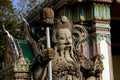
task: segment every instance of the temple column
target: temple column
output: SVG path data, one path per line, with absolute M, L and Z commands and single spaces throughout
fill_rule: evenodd
M 92 25 L 90 22 L 87 24 L 90 24 L 88 31 L 90 35 L 89 38 L 90 38 L 89 41 L 90 57 L 92 57 L 97 54 L 102 54 L 104 57 L 103 61 L 104 69 L 102 74 L 100 78 L 98 79 L 101 80 L 114 80 L 113 77 L 112 59 L 111 48 L 111 40 L 110 25 L 110 4 L 100 3 L 101 4 L 97 3 L 92 3 L 94 4 L 90 5 L 91 9 L 91 14 L 89 14 L 93 16 L 90 18 L 92 22 Z
M 92 54 L 90 56 L 92 57 L 97 54 L 102 54 L 104 57 L 103 62 L 104 68 L 101 79 L 99 80 L 107 80 L 105 79 L 109 80 L 113 80 L 113 76 L 112 65 L 112 61 L 111 46 L 111 42 L 110 38 L 111 40 L 110 29 L 109 23 L 101 22 L 103 23 L 97 24 L 100 22 L 96 22 L 94 26 L 93 26 L 96 30 L 90 34 L 91 41 L 90 46 L 91 50 L 90 54 Z

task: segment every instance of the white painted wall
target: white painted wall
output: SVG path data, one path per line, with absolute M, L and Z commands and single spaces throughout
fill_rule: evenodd
M 102 77 L 103 79 L 101 80 L 110 80 L 110 72 L 109 61 L 109 57 L 108 53 L 109 55 L 108 50 L 108 45 L 105 40 L 106 39 L 104 39 L 100 41 L 100 52 L 104 55 L 105 59 L 103 59 L 104 71 L 103 69 Z

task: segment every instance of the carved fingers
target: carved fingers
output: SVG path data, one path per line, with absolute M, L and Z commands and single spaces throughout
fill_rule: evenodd
M 55 53 L 53 49 L 54 48 L 49 48 L 47 49 L 48 55 L 48 56 L 51 60 L 52 59 L 55 57 Z

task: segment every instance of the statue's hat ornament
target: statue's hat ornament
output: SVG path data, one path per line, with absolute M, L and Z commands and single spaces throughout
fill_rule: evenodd
M 66 16 L 62 16 L 60 21 L 56 26 L 57 29 L 62 28 L 67 28 L 71 30 L 73 25 L 73 24 Z

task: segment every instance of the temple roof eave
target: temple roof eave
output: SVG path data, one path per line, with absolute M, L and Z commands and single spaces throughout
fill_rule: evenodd
M 59 9 L 65 6 L 69 6 L 73 5 L 77 3 L 87 3 L 85 2 L 90 3 L 105 3 L 110 4 L 114 1 L 110 0 L 51 0 L 47 2 L 44 2 L 35 6 L 29 13 L 26 17 L 26 19 L 29 23 L 33 23 L 33 20 L 34 22 L 37 18 L 37 20 L 41 19 L 41 15 L 40 17 L 42 9 L 46 7 L 50 7 L 53 8 L 54 11 L 59 11 Z M 120 2 L 119 0 L 116 1 L 119 2 Z

